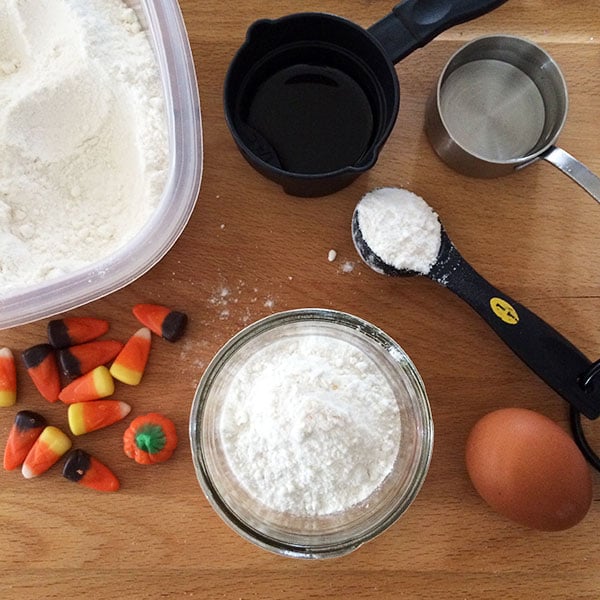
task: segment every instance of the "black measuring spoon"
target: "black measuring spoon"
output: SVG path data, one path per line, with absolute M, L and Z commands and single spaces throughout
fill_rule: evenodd
M 598 363 L 593 363 L 570 342 L 534 313 L 493 286 L 479 274 L 459 253 L 442 226 L 440 247 L 436 260 L 427 273 L 397 269 L 383 261 L 369 246 L 363 237 L 360 227 L 357 206 L 352 217 L 352 236 L 354 244 L 363 261 L 376 272 L 390 276 L 423 275 L 449 289 L 473 308 L 518 357 L 544 381 L 578 411 L 591 420 L 600 416 L 600 386 L 589 385 L 589 375 Z

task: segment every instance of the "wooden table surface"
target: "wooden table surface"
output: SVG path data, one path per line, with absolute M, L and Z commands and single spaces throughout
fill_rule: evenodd
M 451 52 L 472 38 L 493 32 L 526 36 L 549 50 L 562 68 L 569 88 L 570 110 L 559 144 L 600 174 L 600 9 L 597 0 L 510 0 L 494 12 L 447 32 L 397 65 L 402 90 L 399 119 L 375 167 L 343 191 L 321 199 L 294 199 L 253 171 L 236 150 L 223 118 L 222 85 L 228 64 L 253 20 L 307 10 L 332 12 L 368 27 L 392 7 L 385 1 L 347 0 L 293 1 L 249 0 L 233 4 L 211 0 L 181 0 L 198 76 L 204 135 L 204 173 L 197 207 L 183 235 L 159 265 L 127 288 L 68 314 L 108 318 L 113 336 L 124 340 L 136 327 L 130 308 L 138 302 L 157 302 L 184 309 L 191 318 L 186 337 L 174 344 L 156 338 L 145 377 L 139 388 L 118 389 L 118 397 L 134 406 L 132 415 L 158 410 L 174 418 L 181 442 L 171 462 L 151 467 L 138 466 L 123 455 L 120 441 L 126 421 L 76 440 L 76 444 L 99 457 L 117 472 L 123 487 L 115 494 L 99 494 L 61 478 L 59 465 L 34 481 L 25 481 L 17 471 L 0 473 L 0 598 L 230 598 L 234 599 L 383 598 L 600 598 L 600 474 L 593 473 L 595 498 L 587 518 L 573 529 L 558 533 L 543 533 L 521 527 L 492 512 L 475 493 L 466 474 L 463 456 L 467 433 L 478 418 L 499 407 L 522 406 L 544 413 L 568 430 L 567 405 L 512 354 L 474 312 L 450 292 L 424 278 L 392 279 L 378 275 L 360 262 L 350 238 L 350 219 L 357 201 L 371 188 L 390 185 L 408 188 L 426 198 L 440 216 L 456 246 L 484 277 L 546 319 L 594 361 L 600 354 L 600 243 L 600 205 L 551 165 L 543 161 L 513 175 L 495 180 L 468 179 L 453 172 L 436 158 L 423 133 L 424 101 Z M 412 507 L 391 529 L 347 557 L 325 561 L 284 559 L 251 545 L 228 528 L 210 507 L 196 481 L 187 435 L 189 412 L 196 384 L 218 348 L 245 325 L 274 312 L 302 307 L 325 307 L 350 312 L 371 321 L 397 340 L 413 359 L 426 384 L 435 423 L 435 447 L 428 477 Z M 66 428 L 65 409 L 42 401 L 19 364 L 20 396 L 17 408 L 42 411 L 53 424 Z M 0 343 L 17 352 L 45 338 L 45 321 L 0 332 Z M 1 410 L 0 439 L 5 441 L 15 410 Z M 589 438 L 600 443 L 599 426 L 586 422 Z M 327 260 L 332 248 L 338 258 Z

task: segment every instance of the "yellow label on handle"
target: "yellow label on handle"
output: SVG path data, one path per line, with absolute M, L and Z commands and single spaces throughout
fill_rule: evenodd
M 519 317 L 517 312 L 511 304 L 502 298 L 492 297 L 490 300 L 490 306 L 495 315 L 507 324 L 514 325 L 519 322 Z

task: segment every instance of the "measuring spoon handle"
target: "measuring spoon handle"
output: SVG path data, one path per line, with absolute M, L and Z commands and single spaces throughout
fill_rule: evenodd
M 502 5 L 507 0 L 405 0 L 393 8 L 391 13 L 371 26 L 368 30 L 382 45 L 387 56 L 392 62 L 396 63 L 417 49 L 423 46 L 445 30 L 453 26 L 476 18 Z
M 554 390 L 589 419 L 596 419 L 600 414 L 600 389 L 586 391 L 580 382 L 580 378 L 591 365 L 591 361 L 570 342 L 537 315 L 490 284 L 468 264 L 444 234 L 443 243 L 447 246 L 442 254 L 443 258 L 430 270 L 429 277 L 452 291 L 470 305 L 486 322 L 514 353 Z

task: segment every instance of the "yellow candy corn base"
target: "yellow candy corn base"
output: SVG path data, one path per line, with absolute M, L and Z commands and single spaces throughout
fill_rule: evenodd
M 7 391 L 0 391 L 0 407 L 6 407 L 13 406 L 16 402 L 17 397 L 16 392 L 5 390 Z
M 131 385 L 138 385 L 141 381 L 143 373 L 136 370 L 131 369 L 119 364 L 114 363 L 111 367 L 110 372 L 113 377 L 119 381 L 126 384 Z

